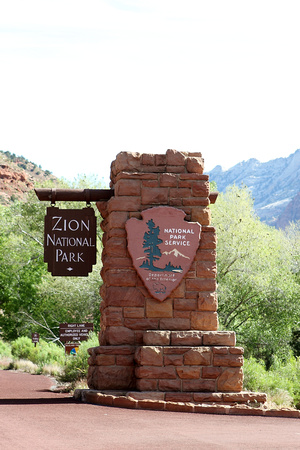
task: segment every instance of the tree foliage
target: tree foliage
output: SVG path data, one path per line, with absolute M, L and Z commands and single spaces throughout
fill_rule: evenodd
M 299 293 L 299 236 L 289 230 L 285 232 L 271 227 L 261 222 L 254 212 L 252 199 L 249 191 L 245 186 L 240 188 L 232 186 L 223 194 L 219 194 L 216 204 L 212 206 L 212 221 L 217 230 L 218 244 L 217 249 L 219 316 L 221 325 L 224 329 L 236 331 L 238 342 L 246 348 L 246 355 L 253 355 L 257 357 L 263 357 L 266 361 L 270 361 L 273 354 L 285 353 L 289 347 L 294 331 L 300 328 L 299 324 L 300 316 Z M 298 254 L 295 248 L 295 243 L 293 239 L 298 241 Z
M 43 240 L 44 220 L 47 204 L 40 202 L 34 192 L 30 192 L 27 202 L 15 202 L 9 206 L 0 206 L 0 325 L 3 338 L 11 340 L 23 335 L 30 335 L 32 331 L 36 331 L 46 338 L 54 340 L 59 334 L 59 323 L 66 322 L 75 322 L 94 321 L 95 329 L 99 329 L 99 305 L 100 301 L 99 290 L 101 282 L 100 273 L 101 232 L 98 226 L 98 262 L 89 277 L 53 277 L 47 271 L 47 267 L 43 260 Z M 64 179 L 53 187 L 69 188 L 96 188 L 100 187 L 95 178 L 81 177 L 71 187 Z M 86 203 L 71 202 L 65 203 L 59 202 L 59 208 L 81 208 Z M 99 221 L 99 214 L 95 209 L 96 215 Z M 42 186 L 52 188 L 50 181 L 48 186 Z

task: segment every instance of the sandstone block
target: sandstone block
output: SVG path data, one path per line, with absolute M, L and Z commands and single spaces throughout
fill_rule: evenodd
M 105 325 L 108 326 L 122 326 L 123 324 L 123 319 L 122 308 L 116 307 L 109 307 L 105 309 L 103 320 Z
M 191 189 L 187 188 L 170 188 L 170 198 L 187 198 L 191 197 Z
M 90 389 L 104 390 L 133 389 L 134 372 L 134 368 L 129 366 L 94 366 L 91 368 L 95 370 L 90 371 L 91 367 L 89 369 L 88 380 L 88 384 Z
M 236 368 L 229 368 L 224 370 L 222 374 L 219 377 L 217 381 L 217 389 L 222 392 L 222 391 L 237 392 L 241 391 L 243 387 L 243 372 L 242 368 L 234 369 Z
M 142 194 L 141 201 L 142 205 L 150 205 L 154 204 L 163 205 L 167 205 L 168 203 L 168 188 L 151 188 L 143 187 L 142 190 Z
M 113 211 L 109 214 L 108 219 L 108 224 L 109 228 L 124 228 L 126 222 L 128 218 L 128 213 L 125 211 Z
M 158 320 L 156 319 L 144 318 L 146 319 L 135 319 L 125 318 L 124 321 L 124 325 L 129 328 L 133 330 L 140 330 L 157 329 L 158 327 Z
M 190 329 L 190 321 L 189 319 L 181 318 L 168 318 L 164 319 L 161 319 L 159 325 L 160 329 L 167 330 L 186 330 Z
M 190 156 L 187 158 L 186 165 L 187 172 L 203 174 L 204 168 L 204 160 L 200 157 L 192 157 Z
M 191 329 L 207 331 L 214 331 L 218 329 L 218 316 L 216 312 L 204 311 L 200 312 L 191 312 Z
M 162 366 L 163 364 L 163 352 L 162 347 L 148 346 L 143 346 L 138 348 L 137 349 L 135 355 L 135 360 L 138 365 L 143 366 Z
M 198 379 L 200 378 L 200 374 L 201 368 L 199 367 L 195 367 L 189 366 L 191 367 L 176 367 L 177 375 L 178 373 L 179 378 L 184 379 Z
M 189 278 L 191 279 L 186 279 L 186 287 L 187 291 L 209 291 L 213 292 L 216 291 L 216 281 L 215 279 L 197 278 Z
M 155 165 L 158 166 L 165 166 L 166 164 L 166 155 L 164 154 L 156 154 L 155 157 Z
M 194 412 L 194 406 L 192 403 L 174 402 L 166 402 L 165 409 L 166 411 L 181 412 Z
M 155 165 L 155 155 L 153 154 L 142 154 L 141 158 L 142 164 L 143 165 L 147 165 L 151 166 Z
M 156 391 L 158 388 L 158 380 L 156 379 L 147 379 L 143 378 L 145 379 L 137 379 L 136 382 L 136 389 L 140 391 Z
M 243 364 L 243 356 L 239 355 L 234 355 L 230 354 L 226 355 L 218 355 L 214 354 L 213 361 L 213 365 L 215 366 L 228 367 L 241 367 Z
M 153 330 L 148 330 L 143 333 L 143 341 L 145 345 L 170 345 L 170 340 L 171 332 L 169 331 L 163 331 L 159 330 L 151 331 Z
M 164 364 L 165 366 L 172 365 L 176 366 L 183 365 L 183 356 L 181 355 L 177 355 L 173 354 L 175 355 L 165 355 L 164 358 Z
M 208 197 L 209 195 L 210 189 L 209 182 L 207 181 L 202 181 L 198 180 L 200 181 L 194 181 L 192 184 L 192 195 L 196 197 Z
M 215 379 L 219 377 L 222 372 L 222 368 L 218 367 L 203 367 L 202 370 L 202 378 L 209 379 Z
M 143 409 L 159 411 L 163 411 L 165 407 L 165 402 L 163 401 L 156 400 L 152 400 L 148 399 L 150 400 L 139 400 L 138 403 L 138 408 Z
M 216 262 L 214 261 L 198 261 L 196 265 L 196 273 L 197 277 L 215 278 L 217 274 L 217 269 Z
M 127 344 L 131 345 L 134 344 L 134 332 L 130 329 L 124 326 L 114 326 L 112 327 L 108 327 L 106 331 L 106 335 L 107 343 L 111 345 L 122 345 Z
M 158 389 L 162 391 L 177 391 L 181 390 L 181 380 L 179 379 L 160 379 L 158 382 Z
M 118 286 L 123 287 L 121 286 L 132 287 L 136 285 L 136 283 L 137 275 L 135 270 L 127 269 L 110 269 L 105 272 L 105 280 L 107 287 L 112 286 Z
M 193 395 L 192 393 L 184 392 L 186 393 L 180 392 L 169 392 L 165 394 L 165 401 L 170 402 L 192 402 L 193 400 Z
M 196 311 L 197 307 L 197 300 L 195 299 L 179 298 L 175 298 L 174 301 L 174 308 L 175 310 L 186 311 Z
M 166 299 L 165 301 L 161 302 L 151 298 L 147 298 L 149 299 L 146 299 L 146 317 L 151 318 L 162 318 L 166 317 L 169 318 L 173 316 L 173 306 L 172 299 Z
M 113 406 L 116 407 L 134 409 L 136 409 L 138 404 L 138 401 L 132 398 L 124 396 L 116 396 L 113 401 Z
M 186 157 L 183 153 L 176 150 L 170 149 L 168 149 L 166 153 L 166 164 L 169 165 L 174 166 L 178 165 L 179 166 L 183 166 L 185 165 Z
M 197 347 L 189 350 L 184 356 L 184 364 L 187 365 L 197 365 L 206 366 L 211 365 L 212 357 L 212 352 L 210 348 L 208 347 Z
M 202 345 L 202 332 L 196 331 L 172 331 L 171 334 L 171 345 L 177 345 L 194 346 L 198 346 Z
M 116 358 L 116 365 L 123 366 L 133 366 L 134 364 L 134 355 L 117 355 Z
M 110 213 L 114 211 L 134 211 L 139 210 L 141 202 L 140 197 L 126 196 L 122 196 L 118 197 L 113 197 L 107 202 L 108 204 L 108 213 Z
M 175 174 L 164 173 L 160 175 L 160 187 L 174 187 L 176 188 L 178 184 L 178 179 Z
M 143 307 L 124 307 L 124 317 L 127 318 L 144 318 L 145 312 Z
M 217 241 L 215 229 L 212 227 L 211 227 L 202 228 L 202 230 L 200 244 L 200 249 L 211 249 L 215 250 L 217 245 Z
M 117 287 L 111 286 L 106 289 L 106 293 L 105 302 L 107 306 L 143 307 L 145 299 L 143 295 L 140 290 L 133 287 Z
M 137 378 L 156 379 L 177 379 L 176 375 L 175 368 L 171 366 L 163 367 L 145 366 L 141 366 L 143 367 L 138 367 L 135 369 L 135 373 Z
M 195 392 L 193 395 L 193 400 L 200 403 L 213 402 L 217 403 L 222 401 L 223 397 L 222 393 L 208 392 Z
M 221 331 L 209 332 L 205 331 L 207 332 L 203 332 L 203 345 L 208 345 L 210 346 L 215 345 L 230 346 L 234 346 L 236 342 L 236 336 L 234 332 L 226 331 Z
M 128 180 L 123 179 L 118 181 L 115 185 L 115 195 L 118 196 L 139 196 L 141 193 L 141 184 L 139 180 Z
M 215 312 L 217 311 L 218 303 L 217 296 L 216 292 L 207 292 L 209 293 L 204 292 L 200 292 L 198 295 L 198 310 L 201 311 L 211 311 Z
M 124 237 L 111 237 L 111 238 L 107 240 L 105 247 L 105 254 L 109 256 L 116 257 L 127 257 L 127 245 L 126 238 Z
M 216 389 L 215 383 L 216 385 L 215 380 L 182 380 L 182 391 L 192 391 L 190 392 L 197 391 L 205 391 L 214 392 Z

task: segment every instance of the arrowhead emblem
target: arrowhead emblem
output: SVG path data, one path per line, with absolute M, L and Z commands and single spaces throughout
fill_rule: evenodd
M 169 207 L 159 206 L 141 212 L 143 220 L 132 218 L 126 222 L 126 228 L 128 240 L 128 249 L 132 259 L 134 266 L 149 292 L 156 299 L 161 301 L 165 300 L 174 289 L 178 286 L 185 275 L 188 271 L 195 257 L 199 244 L 201 232 L 201 224 L 194 222 L 188 222 L 184 220 L 186 215 L 184 211 Z

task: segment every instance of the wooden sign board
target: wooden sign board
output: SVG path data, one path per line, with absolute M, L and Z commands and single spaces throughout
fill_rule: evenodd
M 126 222 L 126 226 L 128 241 L 128 249 L 131 256 L 134 266 L 149 292 L 155 299 L 162 301 L 167 298 L 172 291 L 179 285 L 183 278 L 190 268 L 199 246 L 201 231 L 201 225 L 196 222 L 188 222 L 184 220 L 185 216 L 184 211 L 175 208 L 159 206 L 146 210 L 141 213 L 143 220 L 132 218 Z
M 93 329 L 93 323 L 62 323 L 64 324 L 60 324 L 59 331 L 60 329 L 60 341 L 63 342 L 80 342 L 88 339 L 89 333 L 94 330 Z
M 48 263 L 48 270 L 54 276 L 88 276 L 88 273 L 92 271 L 92 267 L 96 262 L 96 220 L 94 210 L 90 207 L 76 210 L 72 209 L 60 209 L 56 207 L 48 207 L 45 218 L 44 241 L 44 261 Z

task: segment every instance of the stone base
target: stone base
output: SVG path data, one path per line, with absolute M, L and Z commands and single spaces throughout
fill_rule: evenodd
M 147 392 L 125 391 L 101 391 L 85 389 L 77 389 L 74 394 L 76 400 L 91 404 L 106 406 L 137 409 L 177 412 L 183 412 L 211 414 L 246 415 L 274 417 L 300 418 L 300 411 L 289 409 L 267 409 L 264 405 L 267 399 L 266 394 L 243 391 L 239 393 L 219 393 L 209 394 L 205 392 L 198 392 L 183 394 L 176 392 Z

